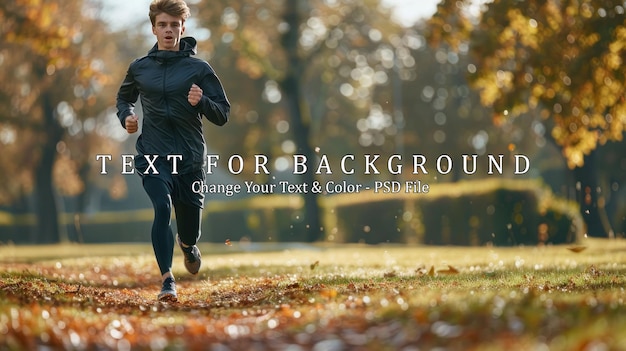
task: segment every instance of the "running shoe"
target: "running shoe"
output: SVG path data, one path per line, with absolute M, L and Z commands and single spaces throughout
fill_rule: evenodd
M 201 255 L 200 251 L 196 245 L 191 246 L 187 247 L 184 247 L 180 238 L 177 233 L 176 238 L 177 242 L 181 249 L 183 253 L 184 257 L 184 264 L 188 272 L 192 274 L 197 274 L 200 268 L 201 264 Z
M 177 301 L 177 297 L 176 286 L 174 278 L 168 276 L 163 282 L 161 291 L 158 295 L 158 300 L 165 302 L 173 302 Z

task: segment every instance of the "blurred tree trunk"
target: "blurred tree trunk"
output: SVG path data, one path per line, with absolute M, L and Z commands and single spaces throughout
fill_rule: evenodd
M 52 99 L 49 91 L 45 91 L 40 97 L 44 119 L 44 127 L 43 140 L 41 146 L 40 158 L 35 171 L 35 182 L 36 214 L 37 222 L 36 231 L 32 236 L 32 241 L 39 244 L 44 243 L 57 243 L 61 241 L 60 232 L 58 210 L 58 198 L 53 183 L 53 169 L 57 153 L 57 145 L 62 139 L 64 131 L 62 127 L 56 121 Z
M 614 235 L 608 220 L 605 208 L 605 200 L 599 185 L 596 160 L 597 149 L 595 149 L 585 156 L 584 163 L 581 167 L 577 167 L 572 170 L 576 184 L 578 198 L 577 200 L 580 205 L 580 213 L 587 227 L 587 235 L 594 237 L 602 237 L 604 238 L 613 237 Z
M 284 77 L 279 83 L 286 98 L 294 140 L 297 146 L 298 153 L 306 157 L 309 162 L 316 160 L 310 140 L 310 116 L 304 116 L 306 103 L 301 88 L 301 78 L 304 72 L 303 61 L 298 53 L 299 28 L 301 20 L 298 7 L 299 0 L 287 0 L 283 18 L 289 29 L 283 34 L 281 42 L 287 57 L 287 69 Z M 320 212 L 318 204 L 318 194 L 311 191 L 315 176 L 312 168 L 309 164 L 306 172 L 301 176 L 302 182 L 307 184 L 307 191 L 304 195 L 304 221 L 307 233 L 307 241 L 312 242 L 321 239 L 321 225 Z
M 78 176 L 77 172 L 83 163 L 93 163 L 93 154 L 118 150 L 117 138 L 98 126 L 108 123 L 97 115 L 110 106 L 117 83 L 110 79 L 109 74 L 122 74 L 126 67 L 121 65 L 117 41 L 112 40 L 106 23 L 94 16 L 83 16 L 84 13 L 99 9 L 97 2 L 79 0 L 75 1 L 50 0 L 42 1 L 16 0 L 0 2 L 0 16 L 3 20 L 0 29 L 0 82 L 0 102 L 3 108 L 0 113 L 1 129 L 8 131 L 10 137 L 1 144 L 0 171 L 0 199 L 8 205 L 32 191 L 30 209 L 35 213 L 37 222 L 32 232 L 22 238 L 37 243 L 52 243 L 67 240 L 67 231 L 59 222 L 59 214 L 64 212 L 60 195 L 75 196 L 81 193 L 88 178 Z M 96 185 L 105 187 L 115 179 L 109 181 L 100 180 Z

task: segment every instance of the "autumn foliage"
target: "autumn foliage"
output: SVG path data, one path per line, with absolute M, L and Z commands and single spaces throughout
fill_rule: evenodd
M 445 42 L 457 48 L 460 41 L 468 43 L 473 62 L 467 69 L 470 81 L 480 92 L 482 104 L 493 107 L 495 124 L 502 124 L 514 117 L 529 113 L 536 115 L 549 126 L 549 138 L 559 145 L 570 168 L 582 167 L 586 156 L 600 146 L 610 141 L 622 141 L 625 128 L 626 103 L 624 99 L 626 87 L 623 83 L 625 73 L 623 61 L 626 56 L 626 36 L 624 2 L 611 0 L 599 1 L 527 1 L 524 6 L 516 6 L 516 1 L 498 0 L 486 4 L 475 25 L 471 27 L 465 11 L 470 1 L 443 1 L 436 14 L 430 21 L 430 38 L 436 45 Z
M 603 345 L 610 349 L 626 348 L 626 340 L 618 331 L 626 326 L 623 285 L 625 260 L 618 252 L 626 247 L 622 241 L 610 242 L 589 240 L 572 247 L 484 248 L 455 248 L 371 246 L 349 247 L 305 247 L 273 252 L 246 252 L 242 243 L 205 247 L 206 266 L 195 279 L 178 270 L 179 303 L 161 303 L 154 300 L 159 287 L 149 246 L 95 246 L 58 248 L 59 257 L 39 258 L 26 248 L 0 247 L 4 258 L 0 266 L 0 349 L 33 349 L 47 347 L 55 349 L 242 349 L 281 350 L 286 348 L 364 350 L 426 348 L 506 350 L 544 347 L 554 350 L 584 349 L 589 345 Z M 95 253 L 90 257 L 75 257 L 78 251 Z M 182 266 L 182 257 L 177 256 L 175 262 Z

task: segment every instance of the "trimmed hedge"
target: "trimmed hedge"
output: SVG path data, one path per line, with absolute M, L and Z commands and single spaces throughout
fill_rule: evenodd
M 549 189 L 534 181 L 491 181 L 487 180 L 433 185 L 429 194 L 400 194 L 375 201 L 376 194 L 370 194 L 370 203 L 349 203 L 335 207 L 339 232 L 346 234 L 341 241 L 351 242 L 380 243 L 392 242 L 397 243 L 416 243 L 438 245 L 462 245 L 466 246 L 487 245 L 509 246 L 516 245 L 557 244 L 577 242 L 583 232 L 583 222 L 575 204 L 555 198 Z M 363 231 L 366 226 L 369 230 Z
M 399 243 L 445 245 L 496 245 L 500 246 L 574 243 L 582 236 L 584 224 L 575 204 L 556 198 L 550 190 L 537 181 L 521 180 L 478 180 L 455 183 L 432 184 L 427 194 L 375 194 L 369 191 L 356 194 L 342 194 L 320 198 L 326 241 L 336 242 L 376 244 L 381 243 Z M 224 202 L 207 203 L 202 224 L 203 240 L 212 242 L 239 241 L 265 242 L 269 241 L 296 242 L 306 241 L 306 229 L 302 211 L 303 201 L 297 196 L 271 195 Z M 134 211 L 99 213 L 81 217 L 79 234 L 70 215 L 65 221 L 69 240 L 93 243 L 106 242 L 150 242 L 152 209 Z M 27 242 L 28 237 L 23 234 L 32 230 L 32 224 L 23 220 L 12 225 L 0 225 L 0 241 Z M 173 231 L 176 222 L 173 218 Z

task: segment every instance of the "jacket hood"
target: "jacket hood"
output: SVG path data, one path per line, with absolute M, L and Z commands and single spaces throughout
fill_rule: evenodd
M 172 58 L 184 56 L 189 56 L 197 54 L 197 42 L 195 38 L 191 37 L 185 37 L 180 39 L 180 44 L 179 51 L 174 51 L 158 50 L 158 42 L 153 46 L 148 53 L 148 57 L 153 57 L 157 59 L 166 60 Z

